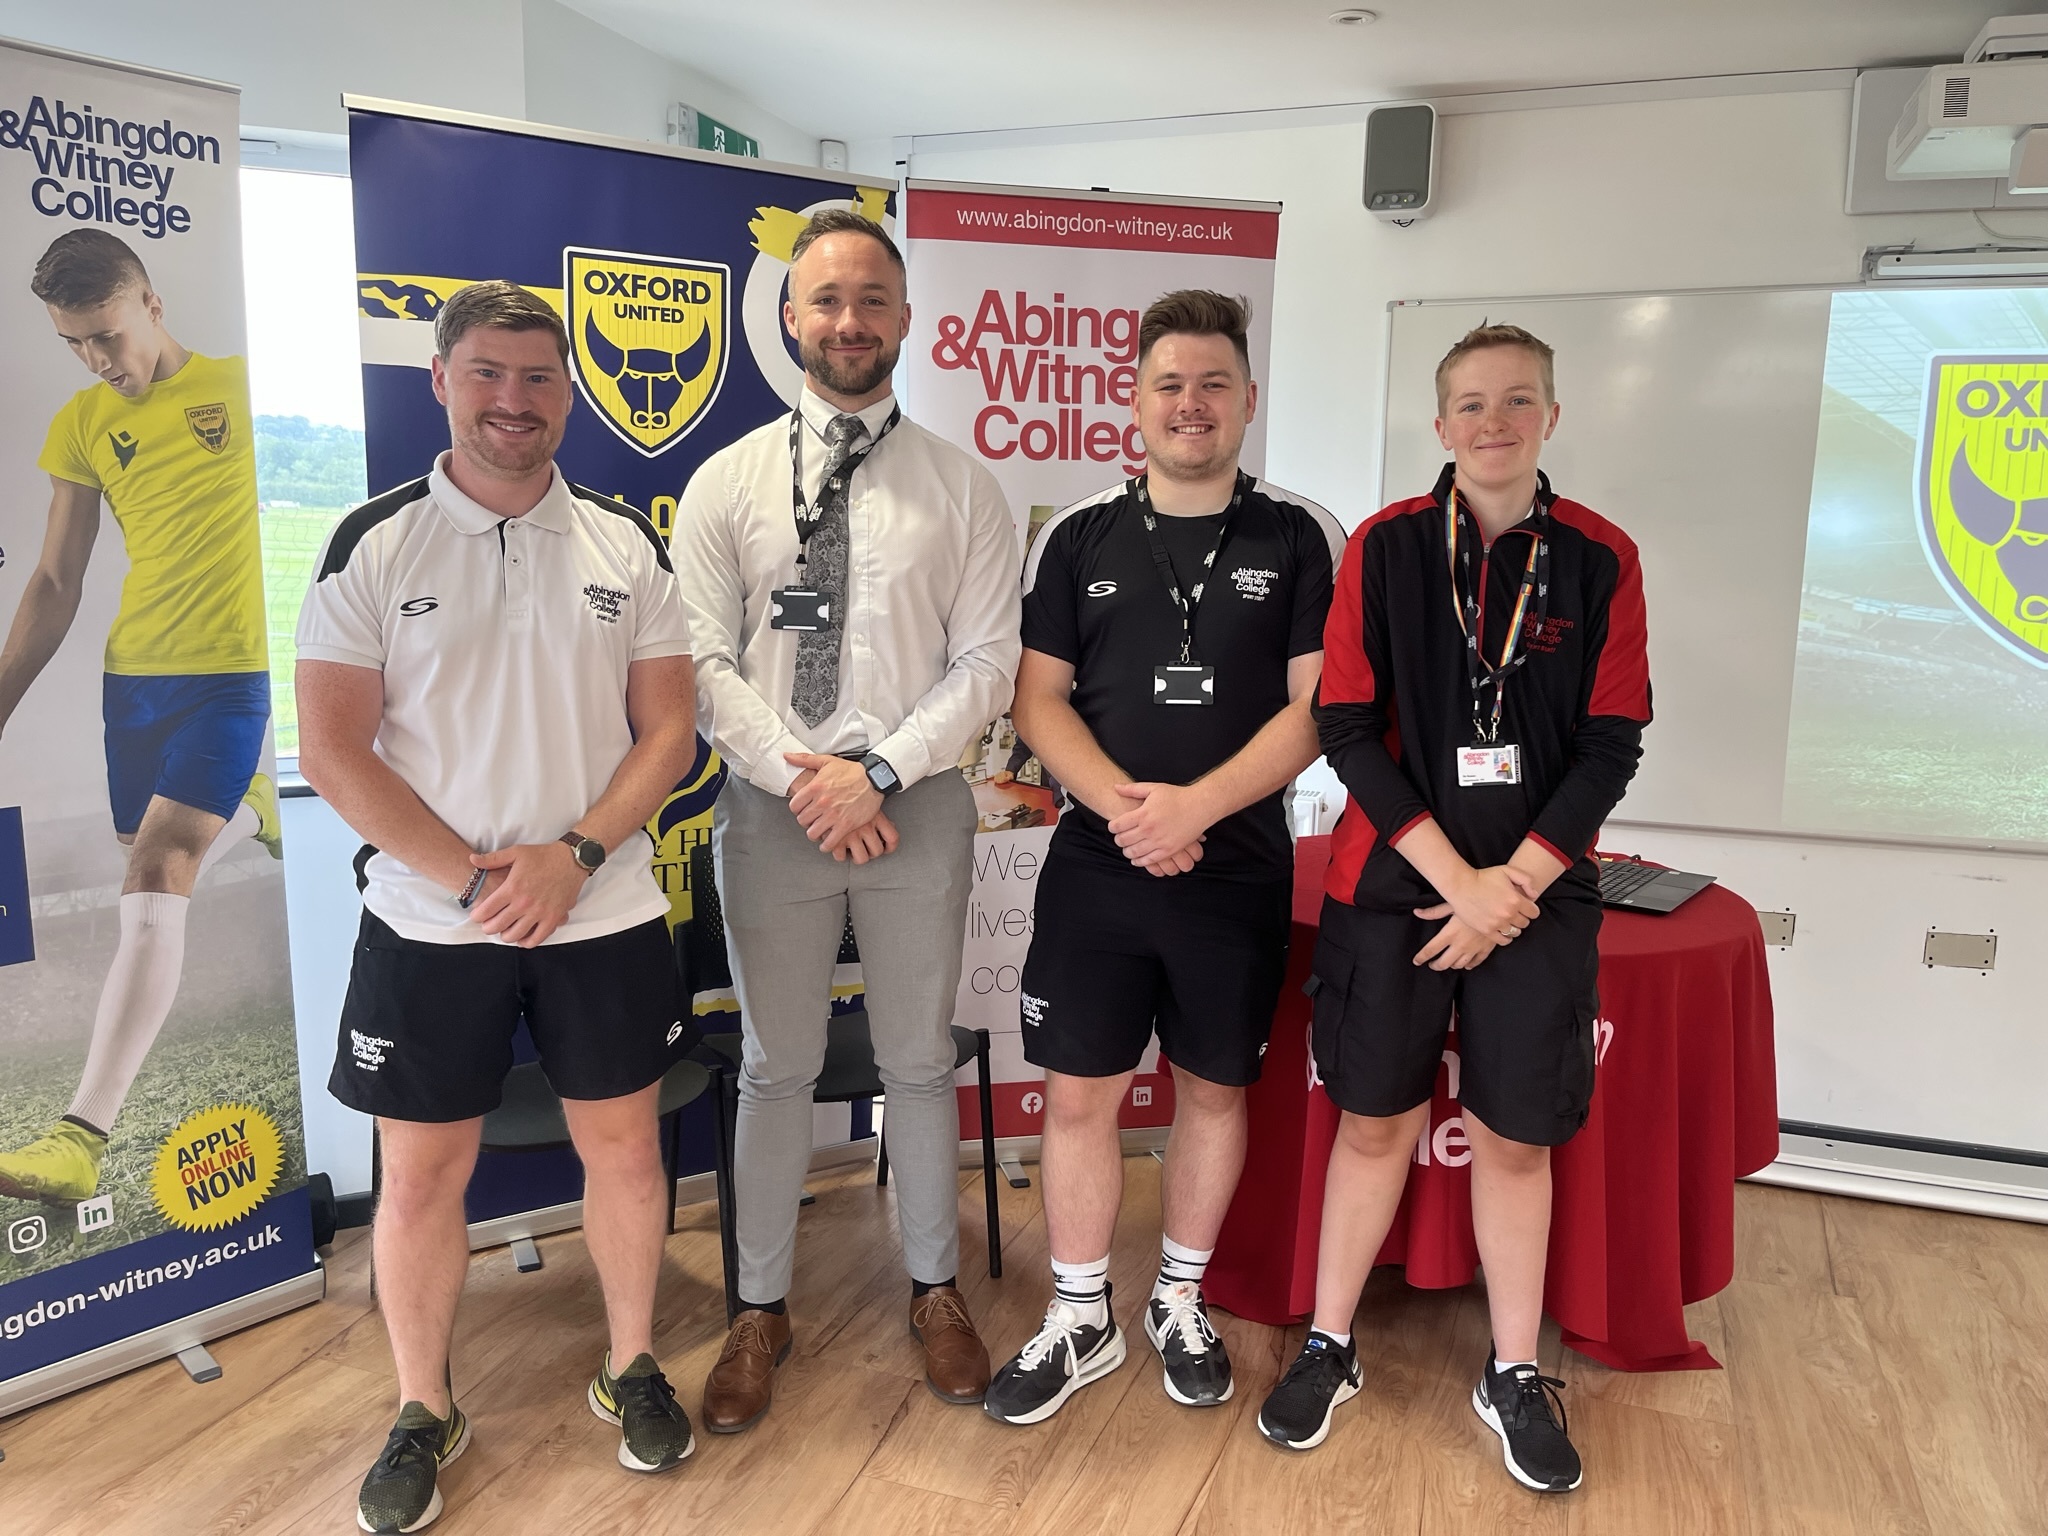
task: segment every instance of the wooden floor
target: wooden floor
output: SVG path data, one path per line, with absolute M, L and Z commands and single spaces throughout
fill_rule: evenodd
M 888 1195 L 854 1170 L 814 1181 L 819 1201 L 803 1215 L 793 1307 L 797 1346 L 768 1419 L 741 1437 L 705 1436 L 679 1471 L 649 1480 L 617 1467 L 614 1432 L 589 1414 L 582 1393 L 605 1341 L 596 1283 L 577 1235 L 542 1240 L 545 1269 L 520 1276 L 502 1249 L 475 1258 L 460 1322 L 454 1375 L 476 1439 L 445 1479 L 444 1532 L 691 1532 L 910 1536 L 1075 1533 L 1541 1532 L 1556 1536 L 1889 1536 L 2020 1536 L 2048 1531 L 2048 1229 L 1743 1185 L 1736 1281 L 1692 1312 L 1692 1327 L 1727 1370 L 1628 1377 L 1546 1344 L 1545 1367 L 1562 1376 L 1587 1483 L 1574 1495 L 1543 1499 L 1512 1485 L 1466 1399 L 1488 1339 L 1482 1293 L 1410 1291 L 1390 1269 L 1374 1275 L 1357 1322 L 1367 1385 L 1318 1452 L 1292 1456 L 1258 1438 L 1251 1419 L 1301 1334 L 1218 1318 L 1237 1365 L 1237 1395 L 1219 1411 L 1171 1404 L 1140 1332 L 1125 1366 L 1042 1426 L 1015 1430 L 937 1400 L 921 1385 Z M 327 1301 L 214 1344 L 224 1377 L 195 1386 L 169 1361 L 0 1423 L 0 1532 L 33 1533 L 341 1532 L 353 1528 L 354 1493 L 393 1416 L 388 1346 L 367 1294 L 364 1233 L 336 1245 Z M 656 1343 L 692 1417 L 722 1334 L 716 1236 L 709 1207 L 692 1207 L 669 1246 Z M 964 1290 L 999 1359 L 1030 1334 L 1049 1294 L 1037 1191 L 1003 1191 L 1009 1275 L 992 1283 L 978 1269 L 981 1192 L 963 1179 Z M 1158 1167 L 1133 1158 L 1111 1276 L 1123 1297 L 1144 1295 L 1157 1257 Z

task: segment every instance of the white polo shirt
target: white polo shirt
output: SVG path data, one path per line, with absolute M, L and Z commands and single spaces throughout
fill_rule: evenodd
M 636 509 L 570 486 L 557 468 L 546 496 L 522 518 L 503 518 L 470 499 L 447 478 L 445 453 L 428 477 L 371 500 L 345 517 L 330 536 L 302 609 L 296 638 L 299 657 L 379 669 L 384 680 L 384 712 L 374 749 L 456 835 L 478 852 L 552 841 L 569 831 L 601 796 L 633 743 L 624 698 L 631 661 L 689 654 L 686 626 L 669 558 L 654 528 Z M 380 851 L 366 863 L 365 906 L 404 938 L 439 943 L 493 942 L 439 884 Z M 601 937 L 664 915 L 668 905 L 651 873 L 651 845 L 635 837 L 589 879 L 566 922 L 544 942 L 557 944 Z

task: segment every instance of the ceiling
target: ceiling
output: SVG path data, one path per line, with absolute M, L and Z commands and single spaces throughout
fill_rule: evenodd
M 720 80 L 808 133 L 847 140 L 1191 115 L 1470 92 L 1955 59 L 1988 17 L 2025 10 L 2018 0 L 1371 0 L 1381 19 L 1367 27 L 1339 27 L 1326 19 L 1339 0 L 755 0 L 566 0 L 573 8 L 643 45 Z

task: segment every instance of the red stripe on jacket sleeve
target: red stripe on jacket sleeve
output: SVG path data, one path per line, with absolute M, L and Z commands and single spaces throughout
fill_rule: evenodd
M 1609 599 L 1606 637 L 1598 659 L 1587 714 L 1594 716 L 1607 715 L 1647 722 L 1651 717 L 1645 600 L 1637 545 L 1620 528 L 1583 506 L 1560 499 L 1553 507 L 1553 514 L 1612 551 L 1619 564 L 1615 587 Z
M 1347 541 L 1333 585 L 1332 600 L 1325 627 L 1323 664 L 1318 695 L 1326 704 L 1373 703 L 1377 683 L 1364 647 L 1363 578 L 1363 546 L 1367 529 L 1375 519 L 1360 527 Z

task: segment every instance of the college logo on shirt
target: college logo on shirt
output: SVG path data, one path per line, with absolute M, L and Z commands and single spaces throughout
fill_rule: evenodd
M 1273 583 L 1280 579 L 1277 570 L 1253 568 L 1239 568 L 1233 572 L 1233 581 L 1238 594 L 1249 600 L 1262 602 L 1269 597 Z
M 1918 463 L 1921 543 L 1932 568 L 1955 602 L 1993 638 L 2036 665 L 2048 665 L 2048 498 L 2041 494 L 2039 455 L 2048 443 L 2048 354 L 2036 353 L 1932 357 Z
M 229 445 L 231 424 L 227 404 L 223 401 L 185 409 L 185 416 L 195 438 L 208 452 L 218 455 Z
M 610 624 L 616 624 L 619 620 L 623 604 L 629 600 L 629 593 L 592 583 L 582 588 L 591 609 L 601 619 Z
M 724 264 L 570 247 L 563 249 L 565 320 L 573 345 L 574 374 L 581 393 L 619 437 L 645 456 L 656 457 L 678 442 L 707 414 L 718 394 L 727 364 L 730 272 Z

